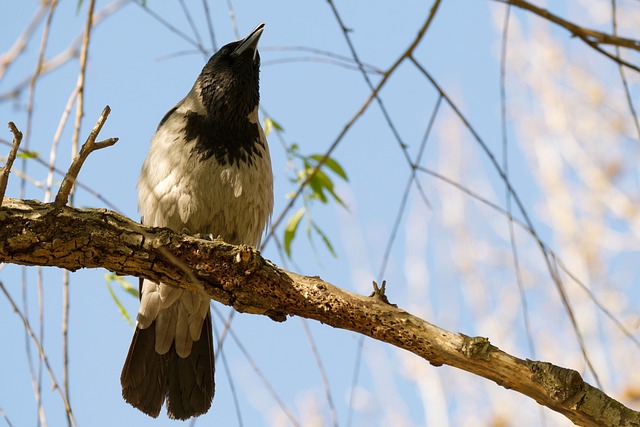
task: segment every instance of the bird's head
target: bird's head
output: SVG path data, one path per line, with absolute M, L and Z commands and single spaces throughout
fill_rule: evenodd
M 211 57 L 203 69 L 198 79 L 202 100 L 210 115 L 216 116 L 225 111 L 234 111 L 247 114 L 255 109 L 259 102 L 259 77 L 260 57 L 257 49 L 257 45 L 264 28 L 265 23 L 261 23 L 245 38 L 225 45 Z

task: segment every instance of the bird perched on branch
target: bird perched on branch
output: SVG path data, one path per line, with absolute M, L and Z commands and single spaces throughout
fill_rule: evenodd
M 209 59 L 187 96 L 168 112 L 161 121 L 154 136 L 138 182 L 139 204 L 143 224 L 169 228 L 190 233 L 218 236 L 228 243 L 259 245 L 273 208 L 273 178 L 267 141 L 258 120 L 260 58 L 256 47 L 265 26 L 261 23 L 246 38 L 226 45 Z M 183 420 L 209 411 L 214 394 L 214 358 L 209 297 L 145 280 L 140 281 L 140 305 L 135 332 L 121 375 L 122 393 L 127 402 L 152 417 L 157 417 L 165 400 L 169 417 Z

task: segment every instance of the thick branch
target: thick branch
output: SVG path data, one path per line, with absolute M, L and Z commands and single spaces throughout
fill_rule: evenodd
M 72 270 L 102 267 L 120 275 L 133 275 L 196 291 L 204 291 L 213 299 L 243 312 L 266 314 L 276 320 L 284 321 L 287 315 L 295 315 L 319 321 L 337 328 L 351 330 L 410 351 L 436 366 L 446 364 L 487 378 L 506 388 L 515 390 L 564 415 L 577 424 L 587 426 L 640 426 L 640 413 L 633 411 L 583 381 L 577 372 L 547 363 L 524 360 L 512 356 L 491 345 L 486 338 L 466 336 L 445 331 L 379 299 L 357 295 L 338 288 L 316 277 L 301 276 L 281 269 L 261 257 L 255 249 L 247 246 L 233 246 L 220 241 L 211 242 L 176 233 L 168 229 L 146 227 L 108 210 L 85 210 L 6 198 L 0 212 L 0 261 L 24 265 L 55 266 Z

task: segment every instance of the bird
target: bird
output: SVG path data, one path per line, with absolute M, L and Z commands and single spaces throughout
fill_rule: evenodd
M 225 45 L 209 59 L 186 96 L 167 112 L 160 122 L 154 135 L 137 184 L 139 209 L 144 225 L 162 227 L 199 236 L 216 236 L 231 244 L 245 244 L 259 247 L 273 210 L 273 177 L 268 143 L 258 118 L 260 57 L 257 46 L 266 24 L 261 23 L 243 39 Z M 210 297 L 140 278 L 140 305 L 133 338 L 121 374 L 123 400 L 155 419 L 165 403 L 169 418 L 183 420 L 204 414 L 210 409 L 215 391 Z

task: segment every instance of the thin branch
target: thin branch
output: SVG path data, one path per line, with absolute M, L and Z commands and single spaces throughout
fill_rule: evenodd
M 303 317 L 302 324 L 307 338 L 322 380 L 328 405 L 329 407 L 332 419 L 332 424 L 334 427 L 338 427 L 337 411 L 333 399 L 326 370 L 323 365 L 321 358 L 310 329 L 306 320 Z
M 500 97 L 501 117 L 502 159 L 503 168 L 506 178 L 509 179 L 509 145 L 507 119 L 506 82 L 508 34 L 511 10 L 511 6 L 507 4 L 505 7 L 505 12 L 503 28 L 500 61 Z M 516 282 L 523 314 L 523 320 L 527 342 L 530 354 L 535 358 L 535 347 L 531 330 L 529 315 L 529 310 L 521 272 L 518 249 L 516 242 L 514 223 L 511 219 L 507 221 L 509 233 L 509 238 L 511 249 Z M 512 215 L 512 195 L 505 187 L 505 196 L 506 210 L 511 217 Z
M 239 39 L 241 38 L 234 8 L 231 0 L 227 0 L 227 7 L 229 16 L 236 38 Z
M 215 52 L 218 50 L 217 44 L 213 27 L 212 19 L 207 0 L 202 0 L 203 7 L 207 25 L 208 30 L 212 46 L 212 51 Z
M 623 47 L 635 50 L 640 51 L 640 41 L 609 34 L 579 26 L 558 16 L 553 14 L 547 10 L 534 5 L 524 0 L 494 0 L 499 2 L 509 4 L 533 13 L 568 30 L 572 35 L 580 38 L 586 42 L 591 42 L 597 44 L 603 44 Z
M 286 403 L 282 400 L 273 386 L 257 365 L 250 353 L 242 343 L 232 328 L 226 328 L 227 332 L 231 337 L 258 377 L 267 389 L 272 397 L 278 404 L 289 420 L 294 426 L 301 427 L 300 423 L 296 418 L 292 411 L 287 407 Z M 224 318 L 218 309 L 214 305 L 213 309 L 214 313 L 218 316 L 221 321 L 224 321 Z
M 189 25 L 190 28 L 195 37 L 197 44 L 198 49 L 206 56 L 206 50 L 202 42 L 199 32 L 191 14 L 187 6 L 186 5 L 184 0 L 179 0 L 180 5 Z
M 261 51 L 284 52 L 304 52 L 311 53 L 318 56 L 332 59 L 338 62 L 348 63 L 350 67 L 358 67 L 358 63 L 353 58 L 326 50 L 305 46 L 271 46 L 262 48 Z M 385 71 L 371 64 L 361 62 L 361 65 L 366 69 L 368 73 L 373 73 L 383 75 Z
M 95 5 L 95 0 L 91 0 L 88 7 L 86 24 L 81 49 L 79 62 L 80 68 L 75 90 L 76 94 L 76 111 L 74 129 L 72 137 L 71 152 L 72 159 L 76 157 L 78 150 L 81 126 L 84 115 L 84 101 L 85 83 L 87 62 L 92 31 L 94 24 L 93 20 Z M 69 348 L 68 335 L 70 300 L 70 273 L 65 269 L 62 279 L 62 322 L 61 326 L 62 340 L 63 387 L 67 401 L 70 402 L 69 372 Z M 70 184 L 68 195 L 64 195 L 64 200 L 57 197 L 55 202 L 59 203 L 64 202 L 73 205 L 74 195 L 74 186 Z M 67 419 L 69 426 L 71 423 L 70 413 L 67 413 Z M 73 179 L 74 182 L 77 177 L 77 172 Z M 49 177 L 53 176 L 50 170 Z M 59 192 L 58 196 L 65 194 Z M 59 128 L 62 129 L 62 122 Z
M 77 425 L 70 407 L 62 389 L 56 379 L 47 357 L 41 344 L 35 335 L 29 323 L 29 322 L 19 309 L 11 296 L 6 289 L 2 281 L 0 281 L 0 289 L 7 299 L 13 310 L 18 316 L 22 322 L 28 334 L 38 350 L 39 355 L 45 366 L 51 380 L 53 389 L 58 391 L 70 420 L 72 425 Z
M 78 89 L 76 85 L 70 95 L 63 111 L 51 143 L 49 157 L 48 169 L 45 192 L 43 198 L 45 203 L 49 202 L 51 198 L 53 185 L 54 173 L 59 143 L 61 139 L 65 126 L 71 113 L 71 110 L 78 94 Z
M 4 197 L 6 190 L 7 185 L 10 172 L 22 141 L 23 135 L 17 128 L 13 122 L 9 122 L 8 126 L 14 136 L 12 146 L 8 156 L 4 167 L 0 175 L 0 206 L 2 205 L 2 201 Z
M 360 335 L 358 339 L 358 343 L 356 345 L 356 354 L 354 363 L 353 374 L 349 399 L 349 406 L 347 418 L 347 422 L 346 427 L 351 427 L 353 417 L 357 387 L 359 380 L 360 371 L 362 364 L 362 356 L 365 338 L 365 335 Z
M 332 65 L 351 70 L 355 70 L 360 71 L 360 68 L 358 66 L 347 63 L 337 60 L 327 58 L 317 57 L 291 57 L 287 58 L 280 58 L 269 60 L 264 61 L 260 64 L 265 67 L 270 66 L 283 64 L 290 63 L 298 63 L 307 62 L 320 63 Z M 374 69 L 370 69 L 368 66 L 366 72 L 370 74 L 383 74 L 384 72 Z
M 625 93 L 627 102 L 632 119 L 637 135 L 637 137 L 640 141 L 640 121 L 638 118 L 631 94 L 628 81 L 622 64 L 619 64 L 618 68 Z M 614 36 L 618 36 L 617 13 L 617 4 L 616 0 L 611 0 L 612 8 L 612 29 Z M 621 55 L 621 50 L 619 46 L 615 46 L 615 56 L 618 60 L 622 60 Z
M 74 183 L 77 187 L 81 188 L 96 198 L 103 203 L 110 209 L 117 212 L 121 212 L 121 210 L 114 204 L 92 188 L 78 180 Z M 31 160 L 49 169 L 49 164 L 39 156 L 33 155 L 36 153 L 21 149 L 20 148 L 18 152 L 28 155 Z M 42 183 L 31 178 L 21 172 L 14 169 L 14 173 L 22 179 L 27 180 L 35 186 L 39 188 L 43 186 Z M 53 171 L 60 176 L 64 176 L 65 172 L 57 168 L 53 168 Z M 12 144 L 5 140 L 0 138 L 0 143 L 10 147 Z
M 142 4 L 139 0 L 133 0 L 133 3 L 140 7 L 145 12 L 157 21 L 171 32 L 175 34 L 193 46 L 206 53 L 198 42 L 194 40 L 183 32 L 174 26 L 167 20 L 151 9 Z
M 45 26 L 43 31 L 42 38 L 35 71 L 29 83 L 29 93 L 27 105 L 27 116 L 25 128 L 25 134 L 26 136 L 24 145 L 25 149 L 29 149 L 29 142 L 31 135 L 31 125 L 33 118 L 33 113 L 35 98 L 36 83 L 41 73 L 46 49 L 48 42 L 49 34 L 54 13 L 58 4 L 58 0 L 51 0 L 49 8 L 49 12 L 47 16 Z M 26 183 L 21 182 L 20 191 L 20 197 L 24 197 Z M 23 159 L 22 164 L 22 169 L 26 174 L 27 168 L 26 159 Z
M 42 20 L 47 10 L 47 2 L 42 2 L 40 6 L 23 32 L 16 40 L 12 46 L 5 54 L 0 57 L 0 81 L 1 81 L 9 67 L 24 50 L 33 35 L 35 30 Z
M 84 30 L 66 48 L 51 59 L 45 59 L 37 71 L 39 77 L 52 72 L 64 65 L 70 60 L 79 56 L 79 51 L 84 35 Z M 129 4 L 129 0 L 116 0 L 94 14 L 93 23 L 94 28 L 98 26 L 103 20 L 120 9 L 127 4 Z M 3 101 L 18 97 L 23 90 L 28 87 L 31 81 L 34 77 L 36 73 L 32 75 L 28 76 L 21 82 L 8 91 L 0 94 L 0 101 Z
M 3 409 L 1 405 L 0 406 L 0 414 L 9 427 L 13 427 L 13 425 L 10 420 L 8 416 L 4 410 Z
M 227 361 L 225 350 L 222 345 L 224 339 L 227 334 L 227 330 L 230 326 L 230 322 L 235 312 L 232 309 L 224 324 L 224 328 L 220 336 L 215 354 L 215 364 L 218 365 L 218 357 L 220 357 L 225 371 L 232 397 L 239 427 L 243 427 L 242 414 L 236 389 L 232 373 Z M 215 321 L 212 322 L 213 327 L 214 339 L 218 335 Z M 191 424 L 193 427 L 196 419 L 194 419 Z
M 110 107 L 106 106 L 89 136 L 83 145 L 79 153 L 74 159 L 69 169 L 62 182 L 54 203 L 58 206 L 63 206 L 67 204 L 70 192 L 76 180 L 81 167 L 88 156 L 94 151 L 111 146 L 117 142 L 119 138 L 110 138 L 106 140 L 98 142 L 95 141 L 107 118 L 110 112 Z
M 596 43 L 584 37 L 580 36 L 578 37 L 586 43 L 589 46 L 598 52 L 602 54 L 615 62 L 621 66 L 624 66 L 633 70 L 640 73 L 640 67 L 637 66 L 629 62 L 622 59 L 621 57 L 608 52 Z

